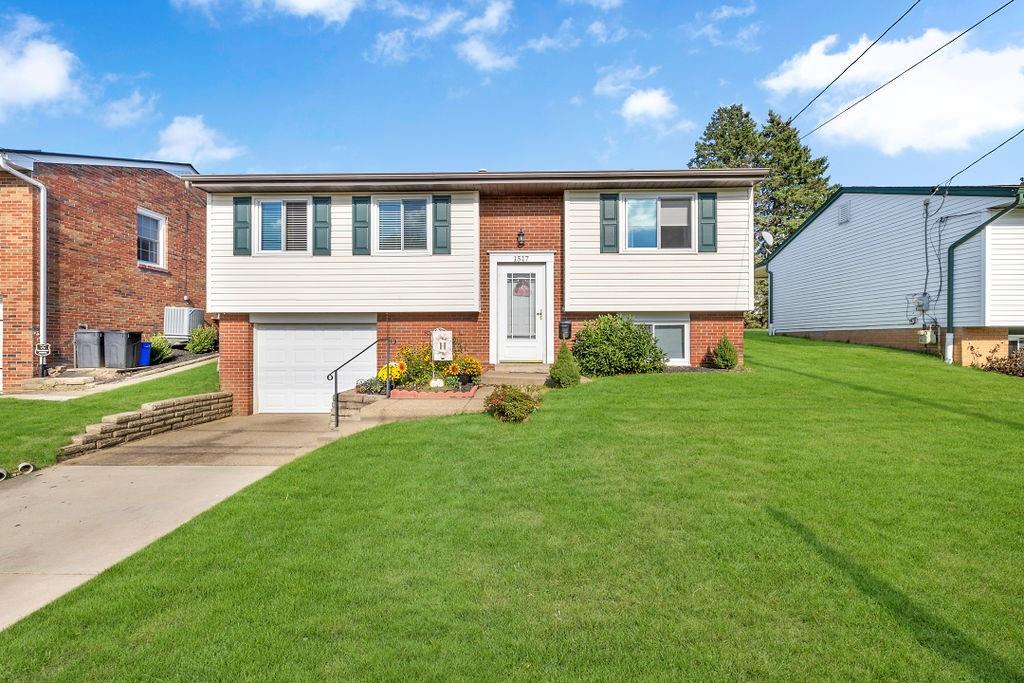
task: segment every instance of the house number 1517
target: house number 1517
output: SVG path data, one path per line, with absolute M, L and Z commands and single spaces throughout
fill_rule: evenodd
M 514 257 L 514 261 L 517 262 L 528 262 L 529 260 L 529 256 L 527 255 L 515 255 Z

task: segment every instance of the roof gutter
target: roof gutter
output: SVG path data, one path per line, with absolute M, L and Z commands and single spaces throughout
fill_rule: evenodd
M 21 172 L 9 164 L 6 154 L 0 154 L 0 168 L 17 178 L 39 189 L 39 314 L 38 337 L 39 344 L 45 344 L 47 340 L 47 284 L 48 280 L 47 267 L 47 188 L 39 181 Z M 46 355 L 39 355 L 40 376 L 46 376 Z
M 999 209 L 997 213 L 957 240 L 948 248 L 947 265 L 947 305 L 944 359 L 947 364 L 953 364 L 954 331 L 955 327 L 954 316 L 954 284 L 955 252 L 957 248 L 979 234 L 990 224 L 1009 212 L 1024 205 L 1024 188 L 1018 190 L 1014 201 L 1010 204 Z

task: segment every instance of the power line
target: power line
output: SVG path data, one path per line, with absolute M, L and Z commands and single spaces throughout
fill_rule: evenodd
M 849 105 L 807 133 L 801 136 L 801 141 L 838 118 L 912 70 L 984 22 L 1010 5 L 1017 0 L 1009 0 L 1001 6 L 930 53 L 926 56 L 876 88 L 864 96 Z
M 868 46 L 848 65 L 820 91 L 796 114 L 789 119 L 788 123 L 792 123 L 803 113 L 833 85 L 869 51 L 883 38 L 906 16 L 919 4 L 921 0 L 915 0 L 911 6 L 901 15 L 881 34 Z
M 950 185 L 954 179 L 968 170 L 1010 142 L 1022 134 L 1024 134 L 1024 127 L 982 155 L 965 167 L 950 177 L 943 185 L 944 186 Z

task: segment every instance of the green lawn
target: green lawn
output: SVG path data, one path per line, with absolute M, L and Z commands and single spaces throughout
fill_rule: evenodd
M 544 406 L 525 425 L 506 425 L 481 414 L 386 426 L 331 444 L 276 472 L 0 635 L 0 680 L 377 680 L 774 679 L 1020 680 L 1024 675 L 1024 386 L 1019 379 L 944 366 L 936 359 L 909 353 L 752 334 L 747 336 L 748 371 L 616 378 L 546 395 Z
M 63 402 L 0 398 L 0 466 L 10 471 L 20 462 L 29 461 L 38 466 L 53 464 L 58 449 L 70 443 L 72 436 L 81 433 L 86 425 L 96 423 L 105 415 L 138 409 L 143 403 L 170 398 L 217 391 L 219 384 L 216 364 L 209 364 L 162 378 L 140 383 L 126 387 Z

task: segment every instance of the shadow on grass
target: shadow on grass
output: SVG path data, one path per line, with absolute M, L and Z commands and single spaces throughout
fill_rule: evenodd
M 1024 423 L 998 418 L 985 413 L 966 410 L 962 404 L 950 405 L 914 396 L 835 378 L 797 370 L 783 366 L 760 362 L 759 366 L 765 368 L 793 374 L 818 381 L 834 384 L 858 391 L 871 393 L 888 398 L 903 401 L 908 401 L 961 417 L 969 417 L 1024 432 Z
M 903 626 L 910 631 L 919 644 L 948 660 L 968 668 L 981 680 L 1017 681 L 1024 680 L 1024 675 L 994 653 L 987 650 L 953 625 L 925 610 L 904 593 L 862 565 L 820 540 L 813 531 L 783 511 L 768 507 L 768 512 L 778 523 L 794 532 L 825 561 L 845 574 L 860 592 L 884 608 Z

